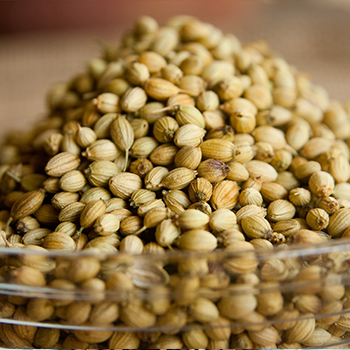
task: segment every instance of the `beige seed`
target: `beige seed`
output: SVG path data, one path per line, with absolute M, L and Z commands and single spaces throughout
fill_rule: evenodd
M 137 175 L 132 173 L 127 172 L 123 172 L 116 175 L 111 178 L 109 182 L 109 187 L 112 193 L 116 196 L 123 199 L 129 199 L 134 191 L 138 190 L 142 188 L 142 182 L 141 178 Z
M 50 159 L 48 163 L 46 164 L 45 171 L 47 175 L 55 177 L 59 177 L 70 171 L 74 170 L 78 167 L 80 163 L 80 159 L 74 154 L 67 152 L 61 152 Z
M 188 209 L 178 215 L 180 216 L 176 219 L 176 223 L 181 229 L 186 230 L 198 229 L 204 227 L 209 221 L 209 217 L 205 214 L 198 210 L 194 209 Z
M 139 87 L 135 87 L 127 90 L 124 94 L 120 102 L 121 107 L 124 111 L 129 112 L 135 112 L 137 111 L 145 105 L 147 101 L 147 95 L 145 90 Z
M 202 201 L 206 202 L 210 200 L 212 193 L 212 186 L 208 179 L 204 177 L 199 177 L 197 178 L 191 182 L 189 187 L 188 192 L 189 197 L 192 202 L 201 201 Z
M 62 250 L 74 250 L 76 249 L 76 245 L 73 239 L 65 233 L 61 232 L 54 232 L 49 234 L 43 239 L 42 246 L 47 249 Z
M 215 236 L 206 230 L 195 229 L 188 231 L 184 232 L 176 241 L 176 243 L 180 249 L 186 250 L 205 251 L 211 251 L 215 249 L 217 245 L 217 240 Z
M 223 162 L 219 160 L 215 159 L 208 159 L 200 163 L 197 169 L 198 173 L 199 176 L 207 179 L 212 183 L 218 182 L 224 180 L 227 175 L 229 174 L 230 170 L 229 166 L 227 165 Z
M 234 156 L 240 154 L 236 146 L 231 142 L 227 140 L 214 139 L 210 139 L 203 142 L 201 146 L 202 153 L 204 158 L 213 158 L 219 160 L 223 162 L 228 162 L 232 160 Z
M 279 221 L 284 220 L 292 219 L 294 217 L 296 210 L 294 206 L 289 201 L 281 199 L 274 201 L 269 205 L 267 212 L 267 215 L 269 219 L 275 222 Z
M 19 197 L 12 206 L 10 214 L 13 219 L 18 219 L 32 214 L 39 209 L 43 202 L 45 197 L 45 191 L 41 189 L 37 190 L 31 191 L 24 194 Z
M 180 127 L 179 128 L 175 133 L 174 137 L 174 141 L 175 145 L 179 147 L 190 146 L 196 147 L 200 145 L 201 145 L 204 136 L 206 132 L 204 129 L 196 125 L 189 124 L 185 124 Z
M 82 153 L 82 155 L 87 157 L 88 159 L 93 161 L 96 160 L 105 160 L 114 161 L 121 152 L 117 148 L 114 143 L 109 140 L 105 139 L 101 139 L 94 142 L 86 148 L 85 152 Z
M 186 187 L 196 176 L 198 172 L 184 167 L 180 167 L 175 169 L 171 171 L 166 175 L 163 178 L 160 184 L 162 186 L 173 190 L 178 189 L 182 189 Z
M 198 145 L 197 147 L 191 146 L 185 146 L 178 150 L 175 156 L 174 160 L 176 167 L 185 167 L 190 169 L 195 170 L 197 169 L 202 159 L 202 152 L 200 147 Z
M 239 188 L 236 182 L 229 180 L 225 180 L 215 184 L 210 202 L 214 210 L 221 209 L 221 208 L 232 209 L 234 208 L 238 201 L 239 192 Z
M 176 94 L 180 91 L 179 88 L 169 81 L 159 78 L 150 78 L 145 82 L 143 86 L 145 90 L 148 95 L 156 100 L 164 100 Z

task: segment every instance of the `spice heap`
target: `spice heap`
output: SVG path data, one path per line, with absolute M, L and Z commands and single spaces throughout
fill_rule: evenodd
M 349 292 L 341 282 L 340 274 L 346 271 L 346 256 L 333 261 L 329 256 L 318 256 L 303 260 L 296 258 L 257 260 L 254 250 L 270 251 L 275 244 L 283 251 L 290 244 L 320 244 L 333 238 L 350 237 L 350 150 L 350 105 L 329 98 L 327 92 L 276 54 L 264 40 L 242 46 L 235 36 L 191 17 L 179 16 L 171 19 L 162 27 L 151 17 L 141 17 L 119 45 L 106 47 L 101 58 L 91 59 L 85 72 L 77 75 L 67 83 L 55 86 L 48 94 L 48 117 L 31 130 L 9 136 L 1 149 L 0 184 L 0 246 L 35 250 L 40 253 L 51 250 L 100 252 L 97 256 L 56 257 L 25 255 L 1 257 L 0 277 L 3 282 L 61 290 L 72 293 L 72 299 L 32 298 L 25 296 L 6 296 L 0 298 L 0 317 L 17 320 L 103 327 L 129 327 L 135 331 L 61 331 L 54 329 L 2 324 L 0 334 L 4 346 L 50 348 L 135 348 L 298 348 L 337 343 L 350 328 L 348 315 L 338 313 L 350 307 Z M 216 249 L 233 255 L 217 264 L 204 256 L 173 262 L 134 263 L 119 253 L 164 255 L 166 251 L 210 252 Z M 288 293 L 282 293 L 281 285 L 301 283 Z M 88 300 L 82 300 L 81 291 L 90 292 Z M 335 315 L 315 320 L 314 315 Z M 136 332 L 147 327 L 153 332 Z M 147 302 L 137 296 L 147 294 Z M 303 287 L 302 282 L 315 282 Z M 110 295 L 124 299 L 116 301 Z

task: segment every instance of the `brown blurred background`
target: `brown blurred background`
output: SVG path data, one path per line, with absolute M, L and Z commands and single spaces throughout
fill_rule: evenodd
M 187 14 L 196 16 L 205 21 L 213 23 L 224 31 L 233 33 L 244 43 L 257 39 L 264 38 L 292 64 L 301 70 L 311 73 L 313 81 L 326 87 L 331 96 L 343 100 L 350 99 L 350 35 L 350 0 L 152 0 L 11 0 L 0 2 L 0 135 L 4 134 L 10 129 L 26 127 L 42 116 L 45 111 L 45 98 L 48 88 L 55 83 L 65 81 L 75 74 L 84 70 L 87 61 L 92 57 L 100 56 L 100 42 L 111 43 L 118 41 L 122 34 L 133 26 L 134 21 L 141 15 L 152 15 L 162 24 L 171 16 L 179 14 Z

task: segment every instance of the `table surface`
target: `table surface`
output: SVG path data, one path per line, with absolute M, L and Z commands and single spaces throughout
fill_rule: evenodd
M 216 16 L 211 20 L 205 16 L 203 19 L 214 24 L 226 32 L 233 33 L 244 43 L 263 38 L 269 41 L 274 49 L 282 53 L 286 60 L 302 71 L 309 72 L 314 82 L 323 85 L 329 92 L 331 97 L 343 100 L 350 99 L 349 89 L 350 83 L 350 65 L 348 64 L 350 56 L 350 23 L 349 19 L 350 9 L 350 0 L 322 0 L 286 1 L 250 0 L 245 8 L 239 13 L 230 12 L 220 17 Z M 64 82 L 77 73 L 83 72 L 89 59 L 100 55 L 100 42 L 114 43 L 118 41 L 122 33 L 131 27 L 135 19 L 143 13 L 136 12 L 128 25 L 123 22 L 105 26 L 86 27 L 82 29 L 51 31 L 33 31 L 0 35 L 0 136 L 4 135 L 10 130 L 28 127 L 44 116 L 46 110 L 45 97 L 50 86 L 59 82 Z M 161 7 L 157 18 L 161 24 L 170 16 L 166 11 L 166 4 L 183 3 L 179 0 L 152 1 L 153 6 Z M 220 4 L 221 0 L 202 0 L 207 4 Z M 151 7 L 149 13 L 153 13 Z

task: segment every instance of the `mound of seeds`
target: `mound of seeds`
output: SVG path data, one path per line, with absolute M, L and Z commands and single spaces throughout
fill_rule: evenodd
M 83 348 L 107 346 L 111 348 L 254 348 L 291 348 L 319 346 L 339 342 L 350 328 L 349 315 L 336 316 L 314 320 L 314 315 L 338 313 L 349 307 L 345 293 L 350 294 L 337 277 L 345 271 L 347 259 L 335 260 L 323 268 L 321 256 L 300 261 L 271 259 L 260 263 L 254 256 L 254 250 L 271 250 L 275 244 L 286 250 L 289 244 L 320 244 L 334 238 L 350 238 L 350 105 L 330 99 L 325 89 L 312 83 L 308 76 L 289 64 L 262 40 L 244 46 L 233 34 L 226 34 L 212 25 L 187 16 L 171 18 L 162 28 L 152 17 L 141 17 L 118 45 L 105 47 L 101 57 L 91 59 L 84 72 L 51 89 L 47 97 L 48 109 L 47 117 L 30 130 L 8 136 L 0 151 L 0 247 L 48 250 L 82 251 L 101 252 L 101 257 L 70 259 L 40 257 L 39 262 L 24 256 L 1 258 L 1 281 L 29 286 L 45 286 L 73 292 L 77 289 L 94 292 L 88 301 L 31 299 L 21 296 L 0 297 L 0 317 L 25 321 L 56 322 L 73 325 L 111 326 L 137 328 L 168 327 L 165 331 L 140 332 L 94 331 L 69 331 L 23 326 L 0 325 L 0 338 L 5 346 L 49 348 Z M 167 251 L 211 252 L 217 249 L 246 254 L 215 265 L 206 258 L 179 262 L 169 268 L 161 264 L 128 266 L 104 258 L 105 253 L 162 254 Z M 164 300 L 103 301 L 107 292 L 134 291 L 150 290 L 163 296 Z M 326 279 L 333 284 L 296 289 L 287 295 L 279 291 L 282 283 Z M 207 293 L 213 290 L 232 291 L 225 296 Z M 300 317 L 300 321 L 276 322 Z M 266 325 L 273 319 L 277 325 Z M 190 330 L 180 332 L 187 324 Z M 250 323 L 256 326 L 236 326 Z

